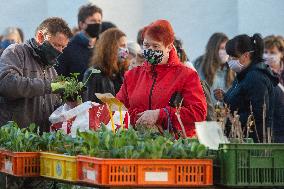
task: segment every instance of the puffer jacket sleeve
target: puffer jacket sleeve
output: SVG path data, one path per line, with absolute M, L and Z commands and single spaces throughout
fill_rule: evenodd
M 2 96 L 9 99 L 30 98 L 37 96 L 41 96 L 45 94 L 51 94 L 51 87 L 50 85 L 51 81 L 38 78 L 28 78 L 23 76 L 23 73 L 25 52 L 23 48 L 16 44 L 9 47 L 5 50 L 1 56 L 0 61 L 0 96 Z
M 207 108 L 206 99 L 197 73 L 193 71 L 185 75 L 183 85 L 181 92 L 183 99 L 183 104 L 180 110 L 180 115 L 183 126 L 184 125 L 187 136 L 191 137 L 195 135 L 195 131 L 194 122 L 205 121 L 207 113 Z M 172 126 L 176 130 L 181 131 L 182 129 L 180 124 L 177 118 L 176 113 L 177 109 L 170 106 L 166 106 L 165 108 L 160 109 L 159 117 L 157 122 L 159 125 L 163 125 L 164 129 L 168 129 L 169 126 Z

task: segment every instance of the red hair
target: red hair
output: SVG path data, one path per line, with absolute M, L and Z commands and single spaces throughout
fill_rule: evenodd
M 166 46 L 174 42 L 174 32 L 172 27 L 170 23 L 166 20 L 158 20 L 145 27 L 144 28 L 142 34 L 143 41 L 146 34 L 155 40 L 161 42 Z

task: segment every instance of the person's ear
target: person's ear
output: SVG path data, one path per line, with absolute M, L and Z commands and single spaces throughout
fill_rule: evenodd
M 251 59 L 252 57 L 252 53 L 248 52 L 247 53 L 246 57 L 247 55 L 247 59 Z
M 36 40 L 38 44 L 39 42 L 40 46 L 44 41 L 44 35 L 42 31 L 38 31 L 36 35 Z
M 174 47 L 172 42 L 171 44 L 169 44 L 166 48 L 168 54 L 172 49 Z
M 249 59 L 250 59 L 250 55 L 249 54 L 251 53 L 246 52 L 240 56 L 240 60 L 245 61 Z

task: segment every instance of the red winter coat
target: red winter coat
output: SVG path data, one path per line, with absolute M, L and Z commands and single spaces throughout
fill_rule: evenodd
M 160 109 L 160 112 L 157 124 L 161 125 L 166 130 L 170 122 L 174 130 L 182 130 L 175 114 L 176 109 L 168 105 L 172 95 L 176 92 L 179 92 L 183 98 L 183 104 L 180 113 L 182 122 L 185 127 L 186 133 L 189 138 L 195 135 L 195 131 L 194 122 L 204 121 L 207 113 L 207 108 L 206 99 L 201 86 L 200 80 L 196 72 L 180 63 L 176 52 L 173 48 L 170 52 L 168 64 L 160 65 L 155 65 L 156 79 L 151 65 L 146 62 L 141 66 L 139 66 L 125 73 L 124 82 L 119 92 L 116 96 L 124 104 L 130 113 L 131 123 L 134 126 L 138 118 L 137 114 L 146 110 L 151 110 Z

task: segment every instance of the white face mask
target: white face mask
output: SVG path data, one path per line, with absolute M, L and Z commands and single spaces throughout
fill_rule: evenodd
M 239 73 L 246 67 L 240 63 L 239 60 L 230 60 L 228 63 L 228 64 L 230 68 L 231 69 L 237 73 Z
M 264 59 L 266 64 L 270 65 L 270 66 L 274 64 L 279 65 L 281 61 L 281 60 L 280 56 L 276 54 L 264 53 L 263 56 Z
M 220 49 L 219 52 L 219 56 L 221 60 L 221 61 L 223 64 L 227 62 L 229 57 L 229 56 L 226 52 L 226 50 L 222 49 Z

